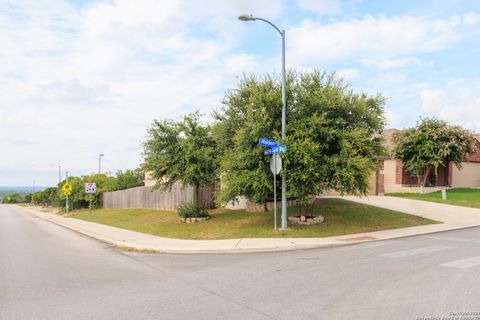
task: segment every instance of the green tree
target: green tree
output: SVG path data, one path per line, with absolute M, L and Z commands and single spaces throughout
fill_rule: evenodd
M 89 208 L 97 208 L 101 205 L 100 201 L 101 193 L 117 190 L 117 178 L 100 173 L 97 174 L 87 175 L 79 177 L 71 176 L 68 181 L 72 188 L 71 194 L 69 198 L 70 209 Z M 96 184 L 96 194 L 85 194 L 85 183 L 92 182 Z M 65 205 L 66 196 L 61 191 L 61 197 L 62 207 L 66 206 Z M 66 181 L 64 179 L 59 185 L 59 190 L 61 190 Z
M 143 186 L 145 177 L 144 171 L 141 167 L 133 170 L 129 169 L 124 171 L 117 171 L 116 176 L 117 181 L 116 190 L 120 190 Z
M 382 143 L 377 134 L 383 130 L 384 124 L 383 110 L 384 100 L 380 95 L 372 96 L 362 93 L 354 93 L 346 83 L 335 75 L 316 70 L 312 72 L 289 72 L 287 79 L 287 117 L 286 140 L 281 140 L 281 81 L 277 75 L 266 75 L 262 77 L 246 76 L 241 80 L 237 88 L 228 92 L 223 101 L 223 107 L 214 114 L 217 121 L 214 128 L 214 136 L 223 155 L 221 165 L 223 187 L 220 197 L 223 202 L 232 201 L 239 196 L 245 196 L 250 200 L 258 203 L 265 202 L 272 198 L 273 189 L 269 167 L 270 157 L 263 155 L 264 147 L 258 146 L 258 139 L 262 137 L 275 139 L 289 148 L 283 156 L 285 169 L 280 174 L 286 174 L 288 186 L 287 196 L 303 200 L 327 190 L 334 189 L 344 193 L 366 194 L 368 186 L 368 178 L 377 165 L 375 156 L 382 152 Z
M 59 189 L 56 187 L 48 187 L 50 188 L 46 188 L 44 191 L 48 200 L 48 204 L 53 206 L 57 206 L 57 208 L 60 204 L 60 196 Z
M 197 208 L 201 205 L 199 202 L 199 195 L 200 187 L 210 185 L 214 183 L 216 178 L 218 163 L 215 143 L 212 137 L 210 126 L 201 123 L 199 113 L 195 113 L 185 116 L 181 121 L 161 120 L 155 120 L 148 132 L 148 137 L 144 145 L 145 160 L 144 169 L 150 172 L 157 182 L 155 188 L 170 189 L 176 182 L 180 182 L 184 186 L 194 186 L 196 191 L 195 203 Z
M 82 176 L 83 186 L 82 193 L 81 195 L 84 201 L 85 206 L 91 209 L 95 209 L 101 207 L 101 193 L 106 192 L 114 191 L 118 190 L 118 179 L 104 174 L 99 173 L 87 176 Z M 92 182 L 96 184 L 96 194 L 85 194 L 84 189 L 85 183 L 89 183 L 87 182 Z
M 2 198 L 2 203 L 8 204 L 21 203 L 24 201 L 24 200 L 20 193 L 15 193 L 17 192 L 5 195 L 3 199 Z
M 34 193 L 31 198 L 34 203 L 44 205 L 53 205 L 58 206 L 59 202 L 59 197 L 58 188 L 54 187 L 49 187 L 44 190 Z
M 101 173 L 97 173 L 95 174 L 82 176 L 83 183 L 91 182 L 96 183 L 96 186 L 97 194 L 118 190 L 118 185 L 117 178 Z
M 27 193 L 24 197 L 25 204 L 26 203 L 30 203 L 32 200 L 32 195 L 31 193 Z
M 88 202 L 85 200 L 84 185 L 84 178 L 73 176 L 69 176 L 68 182 L 71 186 L 71 193 L 69 196 L 69 206 L 70 210 L 82 208 L 86 208 L 88 206 Z M 62 206 L 61 206 L 65 208 L 66 204 L 66 196 L 60 191 L 61 195 L 60 194 Z M 62 190 L 63 186 L 66 184 L 66 180 L 62 180 L 59 185 L 59 190 Z
M 473 146 L 474 138 L 471 132 L 458 126 L 453 126 L 444 121 L 432 118 L 426 118 L 420 120 L 416 127 L 411 128 L 398 132 L 394 137 L 395 147 L 394 152 L 394 156 L 402 161 L 405 168 L 410 172 L 417 172 L 418 184 L 425 186 L 428 178 L 432 170 L 436 173 L 439 166 L 446 167 L 451 161 L 459 170 L 463 162 L 467 161 L 468 154 L 473 152 Z M 420 180 L 423 174 L 423 181 Z

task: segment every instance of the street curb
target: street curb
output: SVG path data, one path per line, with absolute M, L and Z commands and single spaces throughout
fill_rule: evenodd
M 15 206 L 18 209 L 42 220 L 50 222 L 67 229 L 104 243 L 110 245 L 119 250 L 126 251 L 136 251 L 148 253 L 188 254 L 221 254 L 260 253 L 289 251 L 306 250 L 324 248 L 332 248 L 356 245 L 357 244 L 367 243 L 405 238 L 465 229 L 479 227 L 480 225 L 457 227 L 444 230 L 430 231 L 416 234 L 402 235 L 390 237 L 371 239 L 356 241 L 333 243 L 305 245 L 307 244 L 293 244 L 290 246 L 268 247 L 262 248 L 246 248 L 225 249 L 221 248 L 213 249 L 206 249 L 188 250 L 188 248 L 183 248 L 171 249 L 165 248 L 161 249 L 146 245 L 137 244 L 126 241 L 118 241 L 94 232 L 86 230 L 66 224 L 43 215 L 34 208 Z M 236 239 L 236 240 L 255 239 L 255 238 Z M 313 239 L 311 238 L 296 238 L 299 239 Z M 173 239 L 169 238 L 169 240 L 181 240 L 179 239 Z M 400 230 L 398 229 L 390 229 L 393 230 Z M 345 236 L 352 236 L 350 235 L 342 235 Z M 289 241 L 283 238 L 279 238 L 285 240 Z
M 362 243 L 383 240 L 383 239 L 360 241 L 362 242 L 349 242 L 333 244 L 305 245 L 298 245 L 290 247 L 264 248 L 243 249 L 239 248 L 233 250 L 229 249 L 191 250 L 166 249 L 162 249 L 141 245 L 134 244 L 124 241 L 116 241 L 104 236 L 65 224 L 46 217 L 42 217 L 34 213 L 33 215 L 38 218 L 52 223 L 67 229 L 78 233 L 101 242 L 112 246 L 122 251 L 136 251 L 150 253 L 186 254 L 230 254 L 253 253 L 279 252 L 286 251 L 307 250 L 312 249 L 342 247 Z

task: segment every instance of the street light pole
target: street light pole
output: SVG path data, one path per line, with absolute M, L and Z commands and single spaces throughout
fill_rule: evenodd
M 268 20 L 250 15 L 244 14 L 238 17 L 240 21 L 252 21 L 259 20 L 264 22 L 270 25 L 279 32 L 282 38 L 282 120 L 281 122 L 282 140 L 285 140 L 286 136 L 286 79 L 285 56 L 285 30 L 282 30 Z M 286 180 L 286 168 L 283 168 L 282 181 L 281 203 L 282 209 L 282 225 L 281 229 L 286 231 L 287 227 L 287 208 L 286 191 L 287 187 Z
M 100 175 L 101 171 L 101 160 L 104 155 L 105 154 L 99 154 L 99 168 L 98 172 Z
M 286 78 L 285 55 L 285 30 L 282 30 L 281 35 L 282 33 L 282 140 L 286 140 Z M 282 192 L 281 196 L 282 208 L 282 230 L 287 230 L 287 209 L 286 190 L 287 186 L 286 185 L 286 169 L 284 166 L 284 171 L 282 177 Z
M 61 165 L 58 166 L 59 170 L 58 173 L 59 185 L 61 182 Z

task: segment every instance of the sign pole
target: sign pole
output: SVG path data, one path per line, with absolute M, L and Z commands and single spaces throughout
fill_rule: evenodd
M 66 214 L 68 214 L 69 210 L 69 197 L 67 192 L 66 199 Z M 68 185 L 68 171 L 66 171 L 66 182 Z
M 273 178 L 274 184 L 273 182 L 274 188 L 274 230 L 276 233 L 277 229 L 277 205 L 276 186 L 276 181 L 277 163 L 277 155 L 275 154 L 273 155 L 272 155 L 274 159 L 274 171 Z
M 259 145 L 261 146 L 270 147 L 265 152 L 264 150 L 264 155 L 272 155 L 270 163 L 270 168 L 274 176 L 273 178 L 274 188 L 274 230 L 277 231 L 277 202 L 276 189 L 277 185 L 276 180 L 276 175 L 281 171 L 282 167 L 282 158 L 278 158 L 278 153 L 286 152 L 287 148 L 286 146 L 278 145 L 276 141 L 263 138 L 259 138 Z M 282 176 L 282 230 L 286 230 L 286 221 L 284 224 L 284 208 L 286 207 L 284 204 L 284 192 L 287 188 L 283 187 L 284 180 L 284 176 Z

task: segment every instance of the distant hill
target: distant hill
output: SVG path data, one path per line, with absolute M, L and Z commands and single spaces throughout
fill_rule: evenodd
M 25 193 L 29 193 L 33 192 L 33 186 L 0 186 L 0 192 L 12 192 Z M 35 191 L 41 191 L 47 188 L 48 187 L 42 186 L 35 186 Z
M 22 197 L 29 193 L 33 193 L 33 186 L 0 186 L 0 200 L 7 196 L 17 193 Z M 36 192 L 41 191 L 47 188 L 48 187 L 42 186 L 36 186 L 35 189 Z

